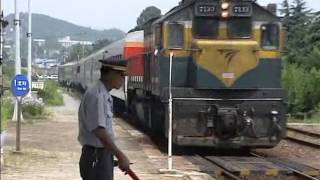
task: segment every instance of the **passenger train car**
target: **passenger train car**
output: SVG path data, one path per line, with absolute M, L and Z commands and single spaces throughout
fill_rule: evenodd
M 173 108 L 173 143 L 182 146 L 207 146 L 221 148 L 253 148 L 262 147 L 266 148 L 276 146 L 285 135 L 286 131 L 286 119 L 287 97 L 286 93 L 281 86 L 281 52 L 284 46 L 284 36 L 285 32 L 280 20 L 271 9 L 264 8 L 251 0 L 182 0 L 180 4 L 158 19 L 154 19 L 146 23 L 143 30 L 127 34 L 127 37 L 76 63 L 67 64 L 59 67 L 60 82 L 64 83 L 68 82 L 74 86 L 79 86 L 84 89 L 90 86 L 97 79 L 99 66 L 98 60 L 102 58 L 124 59 L 128 61 L 128 75 L 123 97 L 128 106 L 130 113 L 134 114 L 134 120 L 155 132 L 166 136 L 168 127 L 168 115 L 170 58 L 172 62 L 172 86 Z

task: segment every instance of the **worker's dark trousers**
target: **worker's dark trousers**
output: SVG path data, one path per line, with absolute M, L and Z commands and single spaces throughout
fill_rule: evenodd
M 103 148 L 96 148 L 89 146 L 83 146 L 82 151 L 82 153 L 79 164 L 80 168 L 80 174 L 83 180 L 113 180 L 113 171 L 114 167 L 113 160 L 113 155 L 109 152 Z

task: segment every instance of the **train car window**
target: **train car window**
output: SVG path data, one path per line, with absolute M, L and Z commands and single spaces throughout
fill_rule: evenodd
M 79 73 L 80 73 L 80 66 L 77 66 L 77 68 L 76 72 Z
M 159 48 L 162 47 L 162 28 L 159 24 L 155 29 L 155 42 L 156 44 Z
M 265 49 L 270 50 L 274 50 L 279 48 L 279 26 L 275 24 L 265 24 L 261 26 L 262 35 L 261 39 L 262 38 L 261 42 L 262 44 L 262 48 Z
M 212 39 L 216 38 L 218 36 L 219 24 L 219 19 L 210 17 L 195 17 L 193 21 L 193 34 L 195 38 L 199 38 Z
M 168 44 L 169 48 L 183 48 L 184 46 L 184 25 L 182 24 L 175 23 L 172 23 L 168 24 L 169 31 Z
M 237 17 L 230 19 L 228 22 L 228 34 L 230 38 L 235 38 L 233 39 L 239 38 L 243 39 L 244 38 L 250 38 L 252 34 L 252 23 L 251 18 L 242 18 Z

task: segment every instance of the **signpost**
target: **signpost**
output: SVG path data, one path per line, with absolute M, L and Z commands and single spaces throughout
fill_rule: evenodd
M 17 117 L 16 136 L 16 151 L 19 152 L 20 152 L 20 141 L 21 123 L 21 118 L 22 108 L 21 106 L 23 97 L 27 95 L 28 94 L 30 90 L 28 78 L 24 75 L 19 74 L 15 76 L 11 83 L 11 90 L 13 94 L 16 97 L 18 104 L 17 112 L 18 110 Z

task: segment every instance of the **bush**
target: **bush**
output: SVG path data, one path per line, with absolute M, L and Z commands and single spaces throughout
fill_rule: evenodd
M 25 98 L 22 103 L 23 108 L 22 109 L 23 117 L 25 117 L 27 119 L 44 118 L 42 117 L 46 115 L 44 105 L 42 101 L 31 98 Z
M 14 107 L 12 103 L 11 102 L 10 98 L 3 98 L 3 100 L 1 106 L 1 131 L 0 129 L 1 133 L 6 127 L 9 121 L 12 117 L 14 109 Z
M 39 90 L 38 93 L 39 97 L 43 98 L 44 103 L 50 105 L 57 106 L 64 105 L 63 98 L 62 94 L 58 92 L 58 83 L 54 81 L 46 81 L 44 84 L 44 88 L 43 90 Z
M 284 87 L 288 90 L 289 106 L 289 112 L 293 114 L 304 113 L 315 111 L 319 107 L 320 101 L 320 70 L 313 68 L 309 70 L 303 67 L 299 67 L 298 65 L 294 64 L 286 64 L 285 69 L 283 73 L 283 83 Z

